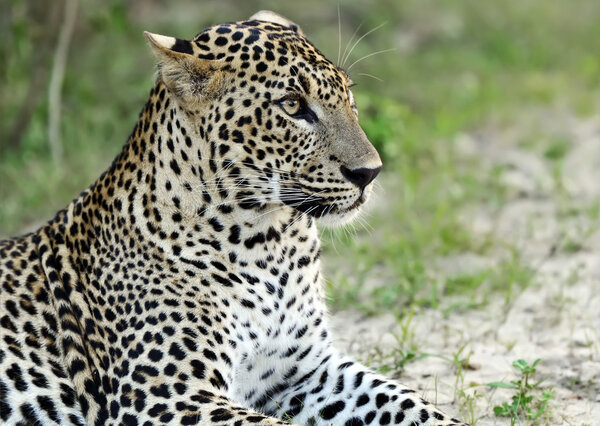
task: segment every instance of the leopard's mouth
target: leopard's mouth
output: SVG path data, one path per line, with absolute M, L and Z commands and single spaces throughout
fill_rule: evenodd
M 359 196 L 349 207 L 341 208 L 337 202 L 329 202 L 326 198 L 305 194 L 304 200 L 300 201 L 289 200 L 283 199 L 283 203 L 305 214 L 319 219 L 329 215 L 344 215 L 355 212 L 366 202 L 367 198 L 364 193 L 362 190 Z
M 361 206 L 367 201 L 367 197 L 365 196 L 364 191 L 361 191 L 360 195 L 352 205 L 346 209 L 344 210 L 348 212 L 349 212 L 359 208 Z
M 306 200 L 298 202 L 298 201 L 283 200 L 283 203 L 301 212 L 316 218 L 321 217 L 332 212 L 335 208 L 335 204 L 329 204 L 323 203 L 324 199 L 320 198 L 311 198 L 307 195 Z

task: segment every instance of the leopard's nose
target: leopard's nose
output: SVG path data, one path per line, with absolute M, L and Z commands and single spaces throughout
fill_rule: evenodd
M 348 180 L 359 187 L 359 188 L 363 189 L 374 180 L 381 170 L 381 166 L 374 168 L 364 168 L 350 169 L 343 165 L 340 168 L 342 175 Z

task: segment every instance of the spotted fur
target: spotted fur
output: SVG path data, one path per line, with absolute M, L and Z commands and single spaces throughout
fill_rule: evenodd
M 380 158 L 360 128 L 347 74 L 329 61 L 304 37 L 298 26 L 271 12 L 260 12 L 247 21 L 223 24 L 208 28 L 189 41 L 146 33 L 147 38 L 157 58 L 159 75 L 130 138 L 111 166 L 93 185 L 36 232 L 0 243 L 0 421 L 4 424 L 148 425 L 155 424 L 242 424 L 429 425 L 457 424 L 413 391 L 371 371 L 338 353 L 331 344 L 319 264 L 320 246 L 315 221 L 336 225 L 351 220 L 369 195 L 373 180 L 381 168 Z

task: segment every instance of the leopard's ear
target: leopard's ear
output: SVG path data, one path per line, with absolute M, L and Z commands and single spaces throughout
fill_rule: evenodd
M 224 82 L 223 62 L 200 58 L 195 55 L 193 46 L 191 42 L 183 39 L 155 34 L 145 31 L 144 34 L 157 59 L 158 68 L 160 77 L 169 89 L 173 93 L 186 104 L 193 104 L 215 96 L 222 91 Z
M 261 10 L 250 17 L 249 20 L 255 20 L 275 23 L 283 26 L 297 33 L 302 36 L 304 36 L 302 29 L 295 23 L 288 19 L 274 12 L 267 10 Z

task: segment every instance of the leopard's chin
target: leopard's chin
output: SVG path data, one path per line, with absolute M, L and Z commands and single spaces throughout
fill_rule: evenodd
M 347 209 L 343 211 L 335 211 L 321 217 L 317 218 L 317 223 L 326 227 L 333 228 L 340 227 L 350 223 L 356 219 L 360 212 L 360 207 L 356 207 L 352 209 Z
M 321 225 L 333 228 L 343 226 L 352 222 L 357 218 L 368 198 L 362 193 L 353 204 L 346 208 L 342 209 L 335 205 L 330 210 L 327 214 L 317 217 L 317 222 Z

